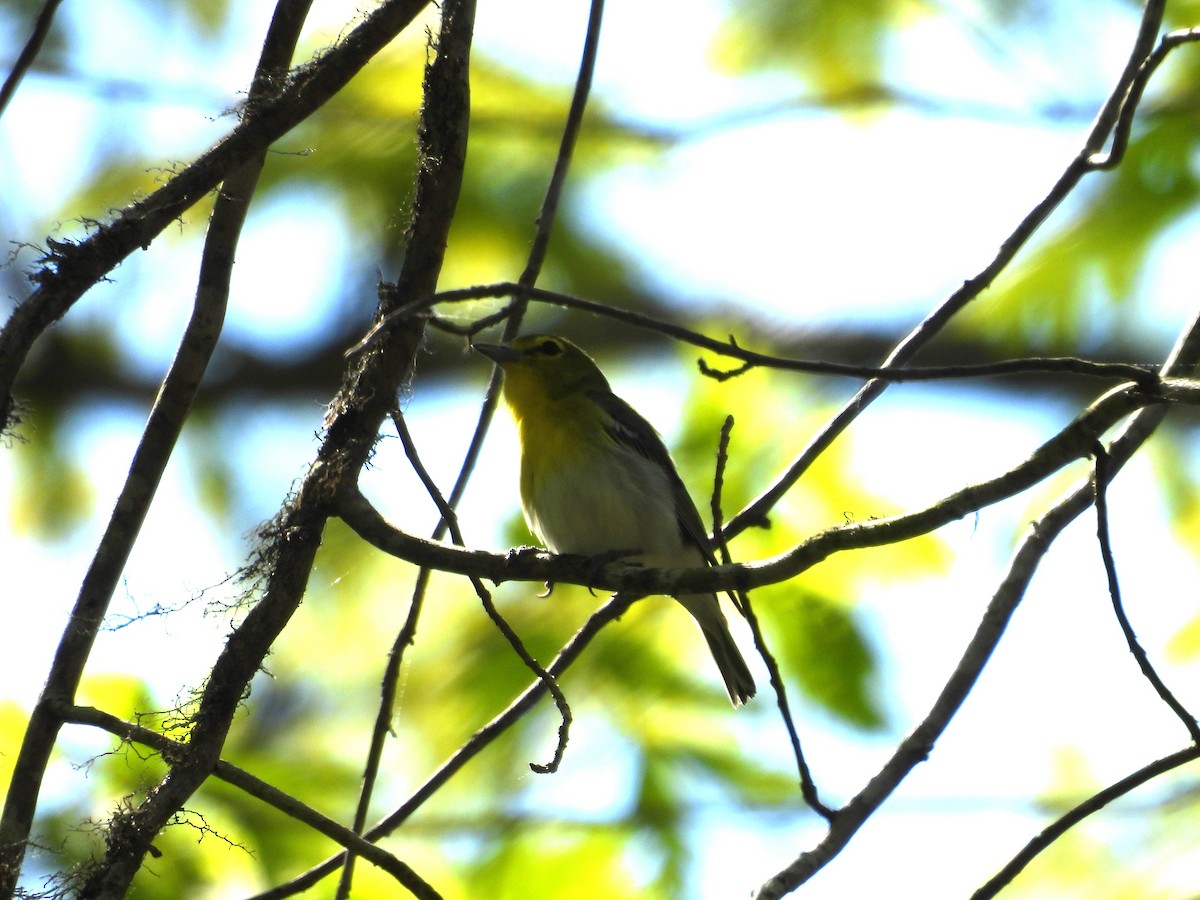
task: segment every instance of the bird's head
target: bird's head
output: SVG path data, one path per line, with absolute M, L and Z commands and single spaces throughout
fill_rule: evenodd
M 592 390 L 609 391 L 608 382 L 596 364 L 583 350 L 564 338 L 545 334 L 522 336 L 504 345 L 481 343 L 474 344 L 474 348 L 501 367 L 505 374 L 505 396 L 515 410 L 532 403 L 541 403 Z

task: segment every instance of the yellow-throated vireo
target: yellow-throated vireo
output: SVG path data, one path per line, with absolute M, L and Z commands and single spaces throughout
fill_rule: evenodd
M 621 550 L 637 551 L 630 558 L 654 567 L 689 567 L 715 563 L 705 528 L 659 434 L 630 405 L 612 393 L 607 380 L 593 360 L 577 346 L 561 337 L 541 334 L 521 337 L 505 345 L 476 343 L 474 347 L 504 370 L 504 397 L 517 423 L 521 448 L 520 490 L 524 515 L 530 528 L 551 552 L 594 556 Z M 754 680 L 732 636 L 715 594 L 701 593 L 676 597 L 700 625 L 735 708 L 755 695 Z

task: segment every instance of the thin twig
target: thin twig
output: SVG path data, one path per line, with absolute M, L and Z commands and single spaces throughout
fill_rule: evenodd
M 1115 615 L 1129 649 L 1143 675 L 1149 682 L 1159 697 L 1181 721 L 1188 732 L 1194 744 L 1200 744 L 1200 724 L 1169 689 L 1150 661 L 1131 626 L 1122 599 L 1110 535 L 1107 500 L 1107 488 L 1112 476 L 1111 461 L 1103 445 L 1098 441 L 1095 446 L 1094 459 L 1093 489 L 1097 523 L 1097 536 L 1107 580 L 1110 597 Z
M 1035 357 L 1010 359 L 991 362 L 933 366 L 870 366 L 785 357 L 743 348 L 734 339 L 718 340 L 675 323 L 635 311 L 545 288 L 529 287 L 522 290 L 527 298 L 564 308 L 582 311 L 670 337 L 727 358 L 739 360 L 744 364 L 731 372 L 716 371 L 700 360 L 700 373 L 718 380 L 727 380 L 755 367 L 858 379 L 879 379 L 891 382 L 918 382 L 951 379 L 1043 374 L 1063 374 L 1091 378 L 1128 380 L 1149 387 L 1157 380 L 1156 367 L 1150 364 L 1102 362 L 1075 357 Z M 438 292 L 397 311 L 396 316 L 426 314 L 432 305 L 517 295 L 520 287 L 511 281 Z M 467 327 L 449 325 L 434 317 L 429 324 L 460 334 L 473 335 L 511 314 L 515 302 Z M 349 356 L 362 352 L 378 338 L 375 329 L 344 353 Z
M 1157 47 L 1137 65 L 1126 93 L 1120 100 L 1119 109 L 1113 131 L 1110 151 L 1106 153 L 1095 153 L 1089 160 L 1090 167 L 1096 170 L 1112 169 L 1122 161 L 1128 146 L 1136 111 L 1151 77 L 1172 51 L 1183 44 L 1200 40 L 1200 27 L 1171 32 L 1161 38 Z
M 776 659 L 768 647 L 748 591 L 734 591 L 729 594 L 748 623 L 758 652 L 768 670 L 771 683 L 776 695 L 778 709 L 789 736 L 797 766 L 802 796 L 810 807 L 830 823 L 837 812 L 821 801 L 814 781 L 805 759 L 786 693 L 786 687 Z M 731 565 L 732 559 L 722 527 L 723 517 L 721 497 L 725 470 L 728 459 L 728 448 L 735 417 L 728 414 L 721 429 L 711 503 L 712 519 L 718 557 L 723 565 Z
M 54 15 L 62 0 L 45 0 L 39 12 L 30 35 L 13 65 L 11 70 L 0 89 L 0 116 L 2 116 L 23 78 L 32 66 L 51 27 Z
M 395 831 L 469 762 L 522 718 L 547 692 L 547 681 L 538 678 L 502 712 L 477 731 L 396 810 L 363 835 L 368 841 L 376 841 Z M 615 595 L 586 621 L 548 666 L 547 671 L 555 680 L 559 679 L 604 627 L 624 615 L 639 595 L 619 593 Z M 283 900 L 306 890 L 337 869 L 342 862 L 344 853 L 327 859 L 288 882 L 254 897 L 249 900 Z
M 604 0 L 591 0 L 580 65 L 558 152 L 547 190 L 543 200 L 525 269 L 517 283 L 523 287 L 531 287 L 536 283 L 545 261 L 556 216 L 592 87 L 600 40 L 604 10 Z
M 971 900 L 990 900 L 1014 880 L 1029 863 L 1075 825 L 1112 802 L 1155 778 L 1200 758 L 1200 745 L 1194 745 L 1152 762 L 1094 795 L 1065 814 L 1040 832 L 1000 871 L 971 895 Z
M 358 834 L 303 803 L 298 799 L 226 760 L 220 758 L 214 767 L 213 775 L 348 848 L 390 874 L 415 896 L 435 900 L 441 895 L 406 864 L 387 851 L 367 841 Z M 154 730 L 124 720 L 96 708 L 68 705 L 59 710 L 64 722 L 97 727 L 118 737 L 123 741 L 142 744 L 155 750 L 167 760 L 185 753 L 186 746 Z
M 1019 547 L 1008 570 L 960 660 L 927 716 L 898 747 L 886 764 L 840 812 L 825 838 L 767 881 L 757 894 L 757 900 L 777 900 L 807 881 L 843 849 L 858 830 L 917 764 L 925 760 L 971 690 L 998 644 L 1009 621 L 1023 597 L 1040 562 L 1060 532 L 1089 506 L 1093 499 L 1093 486 L 1086 481 L 1031 525 Z M 1117 471 L 1142 447 L 1167 414 L 1165 405 L 1144 409 L 1135 414 L 1108 448 L 1112 473 Z M 1161 370 L 1165 378 L 1193 370 L 1200 361 L 1200 315 L 1182 332 Z
M 545 764 L 530 763 L 530 768 L 541 775 L 556 772 L 560 765 L 568 742 L 572 713 L 560 686 L 532 656 L 516 633 L 495 607 L 490 593 L 479 578 L 472 576 L 470 580 L 486 612 L 522 661 L 539 678 L 544 680 L 560 714 L 557 744 L 550 762 Z M 421 461 L 405 419 L 399 410 L 393 410 L 392 418 L 410 463 L 438 508 L 455 544 L 465 547 L 466 543 L 458 526 L 456 513 L 448 504 Z
M 506 283 L 514 300 L 500 312 L 481 319 L 480 328 L 506 320 L 502 340 L 511 340 L 519 331 L 528 301 L 535 291 L 535 285 L 544 264 L 555 220 L 592 86 L 603 20 L 604 0 L 591 0 L 580 65 L 553 169 L 541 206 L 525 268 L 516 283 Z M 427 312 L 437 295 L 430 295 L 396 311 L 375 324 L 359 342 L 345 351 L 347 357 L 366 351 L 395 322 L 407 316 Z M 499 377 L 497 368 L 489 385 L 479 430 L 485 434 L 495 406 L 494 396 Z M 481 439 L 472 442 L 471 450 L 478 454 L 477 444 L 483 444 Z M 474 468 L 473 457 L 469 454 L 470 468 Z

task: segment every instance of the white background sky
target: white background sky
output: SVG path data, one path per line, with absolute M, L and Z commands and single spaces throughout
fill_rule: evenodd
M 646 272 L 695 298 L 768 307 L 791 327 L 870 317 L 895 321 L 897 337 L 950 289 L 984 263 L 1017 220 L 1040 198 L 1082 141 L 1087 122 L 1052 125 L 1025 113 L 1046 96 L 1096 106 L 1123 62 L 1135 23 L 1128 15 L 1074 21 L 1069 58 L 1010 47 L 1009 67 L 984 60 L 959 30 L 917 19 L 891 66 L 912 90 L 1014 111 L 1011 120 L 934 117 L 903 110 L 852 123 L 822 113 L 775 116 L 683 144 L 656 171 L 620 171 L 589 189 L 588 224 L 639 253 Z M 1088 777 L 1104 784 L 1185 743 L 1184 730 L 1147 694 L 1109 611 L 1089 517 L 1056 544 L 980 684 L 927 763 L 917 768 L 892 801 L 799 896 L 837 898 L 896 895 L 897 885 L 917 886 L 925 898 L 965 897 L 1044 824 L 1046 815 L 1024 802 L 1053 784 L 1073 748 L 1086 748 Z M 112 1 L 60 20 L 87 29 L 76 77 L 31 77 L 0 123 L 0 194 L 10 196 L 11 210 L 53 210 L 86 173 L 77 151 L 90 131 L 136 123 L 148 147 L 169 145 L 168 157 L 188 159 L 232 124 L 195 100 L 104 106 L 80 87 L 83 73 L 196 87 L 196 96 L 233 99 L 244 87 L 271 4 L 255 2 L 255 23 L 215 50 L 180 45 L 183 29 L 160 28 L 160 55 L 142 53 L 144 35 L 126 24 L 132 12 L 147 26 L 165 13 L 155 5 Z M 866 739 L 800 702 L 798 722 L 814 773 L 831 802 L 844 801 L 874 773 L 902 734 L 924 715 L 977 622 L 1032 505 L 1020 498 L 940 532 L 956 562 L 950 575 L 929 584 L 877 585 L 857 602 L 884 665 L 883 689 L 894 723 L 884 736 Z M 937 440 L 904 453 L 893 444 L 899 406 L 882 403 L 856 425 L 850 439 L 864 486 L 908 507 L 1012 465 L 1065 421 L 1063 408 L 1031 402 L 1017 413 L 1003 396 L 964 391 L 915 394 L 929 399 L 903 409 L 904 427 Z M 716 2 L 693 3 L 684 17 L 673 4 L 615 0 L 607 10 L 596 97 L 639 118 L 685 126 L 793 95 L 800 87 L 781 76 L 734 82 L 711 73 L 704 50 L 722 15 Z M 353 242 L 340 222 L 300 200 L 258 211 L 239 259 L 230 331 L 303 340 Z M 1152 473 L 1135 463 L 1112 490 L 1114 540 L 1130 614 L 1146 645 L 1184 701 L 1200 708 L 1196 665 L 1170 661 L 1164 644 L 1195 613 L 1196 562 L 1169 531 Z M 9 626 L 0 631 L 0 697 L 31 704 L 71 602 L 105 516 L 100 516 L 62 545 L 46 546 L 15 533 L 0 537 L 0 567 L 25 579 L 7 599 Z M 170 471 L 127 573 L 128 604 L 168 603 L 208 587 L 239 562 L 239 545 L 204 521 L 177 518 L 194 501 L 192 483 L 176 468 Z M 695 822 L 694 897 L 741 897 L 821 836 L 820 823 L 797 805 L 794 815 L 736 818 L 719 804 Z M 120 290 L 123 318 L 143 351 L 134 364 L 160 368 L 185 317 L 196 265 L 195 248 L 177 243 L 138 260 L 138 283 L 98 288 L 72 316 L 107 315 Z M 586 11 L 582 2 L 482 2 L 477 46 L 547 79 L 573 79 Z M 246 456 L 269 460 L 240 499 L 247 527 L 269 516 L 313 452 L 319 409 L 265 421 L 250 411 L 238 430 Z M 121 670 L 132 652 L 171 685 L 198 683 L 225 626 L 188 611 L 161 621 L 171 639 L 147 643 L 143 626 L 102 636 L 93 668 Z M 146 414 L 127 407 L 69 427 L 96 485 L 95 509 L 109 509 Z M 1195 254 L 1195 229 L 1181 228 L 1140 299 L 1151 309 L 1144 326 L 1167 346 L 1195 292 L 1180 285 Z M 426 460 L 445 484 L 458 466 L 476 396 L 420 395 L 409 406 L 416 436 L 441 435 Z M 674 367 L 620 369 L 615 387 L 670 435 L 691 372 Z M 499 503 L 516 507 L 513 434 L 501 425 L 477 483 L 510 483 L 508 496 L 468 496 L 464 528 L 484 546 L 499 546 L 498 529 L 485 512 Z M 582 779 L 604 785 L 605 762 L 588 752 L 587 723 L 581 721 L 562 776 L 539 784 L 551 806 L 564 806 Z M 405 468 L 394 446 L 385 445 L 366 484 L 383 505 L 404 493 L 388 477 Z M 1200 852 L 1161 864 L 1156 879 L 1195 891 Z M 334 37 L 356 5 L 318 1 L 314 14 Z M 281 266 L 270 250 L 284 243 L 305 248 L 309 268 Z M 13 468 L 0 462 L 0 498 L 13 492 Z M 1117 810 L 1109 821 L 1135 836 L 1134 815 Z M 427 532 L 433 518 L 426 509 L 402 523 Z M 193 548 L 184 569 L 177 568 L 180 539 Z M 757 223 L 759 228 L 719 229 L 729 221 Z M 759 718 L 743 739 L 762 740 Z M 20 231 L 9 239 L 40 240 L 41 233 Z M 766 746 L 785 752 L 776 729 Z

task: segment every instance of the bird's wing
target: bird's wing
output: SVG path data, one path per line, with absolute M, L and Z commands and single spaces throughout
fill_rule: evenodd
M 610 391 L 587 391 L 588 396 L 606 415 L 605 430 L 614 442 L 640 455 L 663 469 L 671 480 L 675 501 L 675 510 L 680 533 L 685 543 L 695 546 L 709 565 L 716 565 L 716 560 L 711 548 L 707 531 L 696 507 L 680 477 L 665 445 L 653 426 L 626 402 Z

